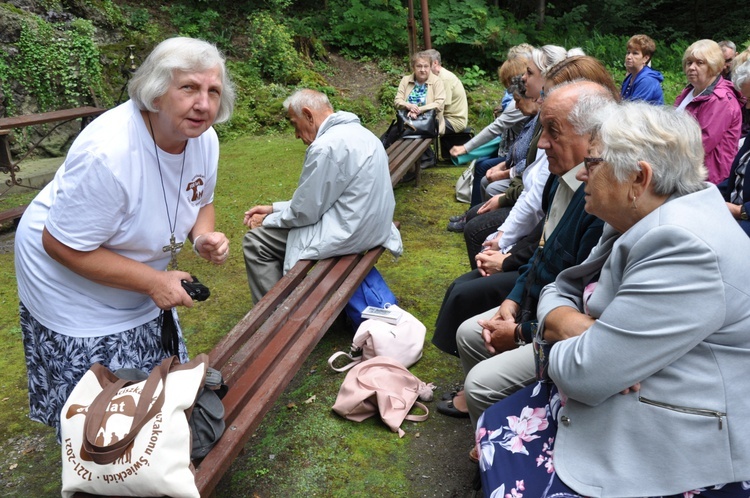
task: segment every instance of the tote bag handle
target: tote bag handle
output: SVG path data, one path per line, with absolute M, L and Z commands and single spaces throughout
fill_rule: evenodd
M 177 356 L 172 356 L 162 361 L 159 367 L 153 369 L 146 381 L 140 396 L 130 428 L 127 434 L 118 441 L 109 445 L 99 445 L 95 442 L 110 403 L 115 394 L 124 387 L 137 383 L 121 379 L 106 386 L 89 407 L 84 424 L 84 430 L 83 449 L 90 454 L 93 461 L 100 465 L 110 464 L 123 455 L 147 421 L 151 419 L 162 409 L 165 396 L 166 378 Z M 155 392 L 160 383 L 162 387 L 155 401 L 149 406 Z

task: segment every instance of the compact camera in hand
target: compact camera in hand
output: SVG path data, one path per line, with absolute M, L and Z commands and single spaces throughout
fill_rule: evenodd
M 191 275 L 193 281 L 181 280 L 182 286 L 191 298 L 195 301 L 205 301 L 210 295 L 210 290 L 198 280 L 195 276 Z

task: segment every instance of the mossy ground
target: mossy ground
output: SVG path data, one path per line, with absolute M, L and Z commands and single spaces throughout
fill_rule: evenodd
M 376 418 L 359 424 L 341 419 L 330 410 L 344 376 L 330 371 L 325 362 L 332 352 L 349 349 L 352 333 L 343 321 L 336 321 L 259 428 L 216 491 L 216 496 L 257 496 L 261 497 L 336 496 L 466 496 L 474 470 L 466 457 L 472 436 L 467 419 L 452 419 L 433 413 L 425 423 L 405 423 L 406 436 L 401 440 Z M 206 352 L 251 308 L 240 244 L 245 230 L 241 222 L 244 211 L 253 205 L 288 198 L 296 186 L 305 146 L 288 135 L 241 138 L 222 145 L 219 181 L 216 194 L 217 227 L 229 236 L 233 251 L 226 266 L 215 267 L 198 260 L 189 250 L 180 254 L 181 267 L 197 276 L 212 289 L 211 299 L 179 313 L 191 354 Z M 400 221 L 405 253 L 397 261 L 387 252 L 377 265 L 404 308 L 425 322 L 428 332 L 423 358 L 410 370 L 421 379 L 439 385 L 437 395 L 461 379 L 459 362 L 430 345 L 433 325 L 445 290 L 452 280 L 469 269 L 462 236 L 445 231 L 446 218 L 467 208 L 455 201 L 453 187 L 463 168 L 443 164 L 423 171 L 419 188 L 413 182 L 396 186 L 396 219 Z M 59 496 L 60 483 L 59 450 L 52 430 L 28 419 L 25 367 L 18 320 L 13 254 L 0 254 L 0 451 L 0 496 Z M 7 197 L 2 202 L 19 202 Z

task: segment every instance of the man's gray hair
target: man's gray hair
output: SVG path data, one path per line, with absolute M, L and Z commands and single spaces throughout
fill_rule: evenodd
M 328 98 L 324 93 L 309 89 L 301 89 L 296 91 L 283 102 L 283 106 L 285 110 L 288 113 L 290 109 L 298 116 L 302 116 L 302 109 L 305 107 L 315 110 L 324 110 L 326 109 L 333 110 L 332 106 Z
M 183 37 L 174 37 L 159 43 L 136 71 L 128 85 L 128 92 L 129 96 L 140 110 L 147 110 L 151 112 L 159 112 L 154 105 L 154 101 L 166 94 L 174 76 L 174 71 L 193 72 L 202 72 L 218 67 L 222 86 L 220 101 L 215 123 L 219 123 L 229 120 L 233 111 L 235 96 L 235 91 L 226 69 L 224 56 L 214 45 L 199 39 Z
M 733 68 L 732 73 L 732 81 L 736 89 L 740 90 L 742 86 L 750 80 L 750 60 L 749 60 Z
M 440 52 L 434 49 L 428 49 L 421 52 L 425 54 L 430 58 L 431 63 L 432 62 L 437 61 L 440 66 L 442 64 L 441 60 L 441 56 Z
M 547 92 L 547 96 L 553 94 L 563 88 L 578 84 L 580 87 L 577 94 L 578 98 L 567 117 L 568 122 L 572 125 L 575 131 L 579 135 L 593 134 L 598 123 L 590 118 L 600 109 L 615 101 L 614 97 L 609 89 L 598 83 L 581 78 L 578 78 L 573 80 L 564 82 L 554 86 Z
M 727 47 L 731 49 L 736 52 L 736 46 L 734 42 L 727 40 L 723 40 L 718 43 L 719 46 L 723 48 L 723 47 Z
M 602 143 L 602 158 L 612 165 L 615 178 L 621 183 L 639 168 L 638 161 L 648 162 L 653 170 L 653 191 L 659 195 L 684 195 L 704 189 L 707 171 L 704 165 L 704 153 L 700 126 L 690 113 L 676 111 L 673 107 L 656 106 L 642 102 L 624 101 L 618 104 L 611 104 L 597 111 L 592 119 L 596 124 L 596 136 Z

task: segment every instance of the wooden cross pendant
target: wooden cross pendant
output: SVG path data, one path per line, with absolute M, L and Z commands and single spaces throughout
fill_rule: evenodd
M 170 238 L 170 244 L 163 246 L 163 252 L 171 252 L 170 261 L 168 267 L 169 270 L 178 270 L 177 259 L 177 250 L 183 247 L 183 242 L 177 243 L 173 232 Z

